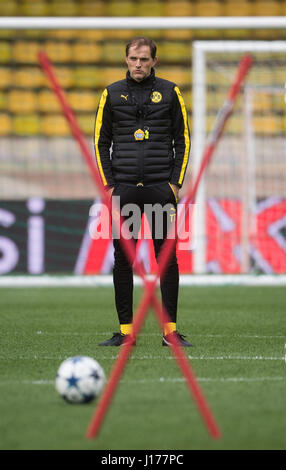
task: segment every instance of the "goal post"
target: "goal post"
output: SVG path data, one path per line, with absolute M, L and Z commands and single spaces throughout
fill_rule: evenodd
M 195 173 L 201 160 L 205 141 L 212 122 L 215 118 L 215 102 L 223 99 L 223 91 L 232 77 L 234 63 L 247 51 L 254 56 L 255 64 L 244 87 L 243 96 L 222 138 L 210 169 L 204 177 L 198 192 L 193 220 L 194 235 L 194 272 L 199 273 L 213 272 L 220 273 L 225 272 L 225 262 L 232 271 L 237 273 L 262 272 L 270 274 L 283 272 L 282 263 L 285 267 L 285 252 L 284 223 L 286 214 L 284 204 L 286 194 L 280 182 L 286 176 L 285 149 L 285 87 L 283 71 L 286 61 L 286 41 L 196 41 L 193 45 L 193 123 L 192 169 Z M 277 221 L 273 212 L 270 223 L 260 221 L 260 231 L 253 229 L 256 225 L 255 219 L 258 208 L 275 200 L 280 202 L 280 207 L 277 211 Z M 216 220 L 209 229 L 207 217 Z M 276 232 L 276 240 L 271 240 L 270 231 Z M 269 172 L 270 166 L 272 178 L 270 189 Z M 272 148 L 276 148 L 276 154 L 271 153 Z M 259 95 L 268 99 L 256 99 Z M 252 102 L 256 95 L 255 108 Z

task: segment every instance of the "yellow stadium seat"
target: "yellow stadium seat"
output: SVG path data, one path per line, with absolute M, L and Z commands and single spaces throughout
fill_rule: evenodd
M 102 61 L 106 63 L 114 62 L 116 63 L 120 62 L 124 63 L 125 57 L 125 43 L 124 43 L 120 41 L 114 42 L 116 41 L 109 41 L 111 42 L 107 42 L 103 45 L 102 56 Z
M 252 16 L 252 0 L 239 0 L 241 1 L 233 0 L 225 0 L 223 14 L 226 16 Z M 224 30 L 224 37 L 227 39 L 233 39 L 231 38 L 240 39 L 247 38 L 252 36 L 252 31 L 244 29 L 237 29 L 233 30 Z
M 135 5 L 136 7 L 136 15 L 134 16 L 141 16 L 145 17 L 150 16 L 159 17 L 164 15 L 164 6 L 163 2 L 158 1 L 154 0 L 138 0 Z
M 0 93 L 0 110 L 3 111 L 3 110 L 6 111 L 7 109 L 7 96 L 6 92 L 5 92 L 1 90 Z
M 12 52 L 10 43 L 7 41 L 1 41 L 0 44 L 0 63 L 4 64 L 9 62 L 11 59 Z
M 99 30 L 92 29 L 94 30 L 80 30 L 76 31 L 76 36 L 77 40 L 97 41 L 104 39 L 105 35 L 105 30 Z
M 70 130 L 68 124 L 66 120 L 63 115 L 53 114 L 55 115 L 51 115 L 43 116 L 40 121 L 40 130 L 41 134 L 52 137 L 64 136 L 71 135 Z
M 169 29 L 164 32 L 163 37 L 167 39 L 168 40 L 191 40 L 194 35 L 194 34 L 193 30 L 189 29 L 177 29 L 179 30 L 173 29 Z
M 65 63 L 69 62 L 73 59 L 71 47 L 69 43 L 67 42 L 51 41 L 47 41 L 45 45 L 45 50 L 50 60 L 55 63 Z
M 137 5 L 131 0 L 121 0 L 123 1 L 115 0 L 109 0 L 111 1 L 107 3 L 107 8 L 106 12 L 108 16 L 121 16 L 125 17 L 130 16 L 136 16 L 137 14 Z
M 253 112 L 260 112 L 258 113 L 266 112 L 270 110 L 272 101 L 272 97 L 270 94 L 264 93 L 254 93 L 254 98 L 252 102 L 252 106 Z
M 198 0 L 194 3 L 193 7 L 193 11 L 194 15 L 199 16 L 222 16 L 223 12 L 223 7 L 222 3 L 218 0 Z
M 74 40 L 78 39 L 78 35 L 79 31 L 75 30 L 65 29 L 60 29 L 58 30 L 49 30 L 45 31 L 45 36 L 47 39 L 54 40 L 65 41 Z
M 50 4 L 50 8 L 51 16 L 64 16 L 68 17 L 71 16 L 76 16 L 79 14 L 79 10 L 78 5 L 81 2 L 77 2 L 72 0 L 52 0 Z
M 282 14 L 281 3 L 279 0 L 253 0 L 253 14 L 256 16 L 278 16 Z M 261 39 L 267 38 L 268 39 L 277 39 L 277 30 L 262 29 L 260 30 L 255 30 L 252 35 L 256 38 Z
M 83 41 L 85 42 L 77 41 L 72 47 L 72 55 L 73 61 L 83 63 L 81 62 L 88 63 L 93 63 L 93 64 L 100 61 L 101 57 L 101 49 L 100 45 L 92 41 Z
M 135 31 L 134 30 L 126 29 L 119 30 L 113 29 L 115 30 L 106 30 L 104 33 L 104 39 L 117 40 L 126 43 L 132 38 L 136 36 L 141 35 L 140 31 L 139 30 Z M 153 39 L 155 39 L 155 35 L 154 37 L 152 36 L 152 32 L 148 31 L 146 35 L 146 32 L 141 34 L 153 37 Z
M 95 118 L 94 112 L 93 114 L 88 114 L 80 115 L 77 117 L 80 128 L 85 135 L 89 136 L 93 136 L 94 132 Z
M 94 93 L 93 93 L 89 91 L 71 91 L 73 92 L 69 92 L 68 97 L 69 102 L 71 106 L 75 112 L 93 112 L 96 108 L 96 104 L 95 97 Z
M 253 127 L 255 132 L 259 134 L 275 134 L 275 133 L 280 131 L 281 129 L 281 125 L 280 118 L 276 116 L 269 115 L 269 116 L 265 115 L 267 116 L 256 116 L 253 120 Z
M 40 128 L 40 121 L 38 115 L 34 114 L 30 114 L 32 115 L 17 115 L 13 118 L 12 123 L 12 128 L 11 130 L 14 134 L 22 136 L 26 135 L 29 136 L 34 135 L 38 135 Z
M 51 12 L 50 10 L 50 6 L 48 2 L 44 0 L 27 0 L 22 2 L 18 2 L 18 12 L 19 16 L 50 16 Z
M 81 67 L 77 66 L 72 69 L 74 86 L 78 88 L 95 88 L 99 87 L 100 88 L 105 86 L 105 80 L 103 75 L 104 69 L 97 67 L 89 67 L 83 66 Z
M 17 68 L 13 72 L 13 85 L 21 88 L 38 87 L 44 86 L 45 82 L 45 78 L 43 72 L 37 67 L 23 67 Z M 1 72 L 0 75 L 1 77 Z
M 17 14 L 18 8 L 18 2 L 15 0 L 10 0 L 8 1 L 1 1 L 0 4 L 0 16 L 13 16 Z
M 103 0 L 83 0 L 79 5 L 79 10 L 78 15 L 81 16 L 90 16 L 94 17 L 107 16 L 107 11 L 108 3 Z
M 182 42 L 176 41 L 166 41 L 160 45 L 160 52 L 159 59 L 172 62 L 190 61 L 191 53 L 191 48 L 189 43 Z
M 169 80 L 175 83 L 180 87 L 185 86 L 190 86 L 191 80 L 191 71 L 184 67 L 172 66 L 174 67 L 167 67 L 163 66 L 165 67 L 157 67 L 157 76 L 162 77 L 164 77 Z
M 59 102 L 57 98 L 53 92 L 49 90 L 43 90 L 38 93 L 38 107 L 40 112 L 51 113 L 57 113 L 61 110 Z
M 12 80 L 12 73 L 10 68 L 6 67 L 1 67 L 0 70 L 0 89 L 3 89 L 11 86 Z
M 16 90 L 11 90 L 8 94 L 8 109 L 13 113 L 30 114 L 37 111 L 37 100 L 34 92 L 26 90 L 20 90 L 14 89 Z
M 252 5 L 253 5 L 252 1 L 248 0 L 225 0 L 223 7 L 223 14 L 226 16 L 252 16 Z
M 31 41 L 16 41 L 14 45 L 12 50 L 13 60 L 16 62 L 34 64 L 38 63 L 38 52 L 40 51 L 41 47 L 39 42 Z
M 281 16 L 286 16 L 286 0 L 282 0 L 281 3 L 280 7 L 281 9 Z
M 10 115 L 4 113 L 0 113 L 0 134 L 1 136 L 5 136 L 10 134 L 12 129 L 12 120 Z
M 223 16 L 223 7 L 222 3 L 218 0 L 197 0 L 193 7 L 195 16 Z M 196 37 L 201 38 L 199 37 L 208 38 L 221 38 L 222 32 L 218 30 L 212 29 L 207 29 L 205 30 L 199 30 L 195 31 Z
M 237 134 L 241 136 L 244 130 L 243 127 L 243 121 L 241 118 L 241 117 L 240 113 L 236 114 L 235 112 L 231 117 L 232 118 L 228 120 L 224 131 L 226 135 L 228 133 L 233 134 Z
M 104 81 L 104 86 L 106 86 L 113 82 L 124 79 L 126 75 L 127 69 L 127 67 L 122 66 L 122 67 L 115 68 L 117 67 L 111 67 L 113 68 L 108 67 L 104 68 L 102 72 Z
M 54 67 L 55 74 L 60 85 L 65 89 L 74 86 L 74 82 L 73 71 L 71 67 L 58 65 Z M 47 78 L 45 83 L 49 85 Z
M 193 3 L 195 2 L 191 2 L 187 0 L 178 0 L 176 1 L 172 0 L 168 0 L 164 2 L 164 15 L 173 17 L 180 16 L 192 16 L 193 14 Z
M 277 16 L 281 15 L 281 2 L 278 0 L 253 0 L 253 15 L 258 16 Z

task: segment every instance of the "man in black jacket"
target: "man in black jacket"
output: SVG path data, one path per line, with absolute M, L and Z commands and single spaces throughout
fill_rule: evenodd
M 112 197 L 116 196 L 120 198 L 120 210 L 132 203 L 139 209 L 140 217 L 145 212 L 149 222 L 156 257 L 157 259 L 170 227 L 170 222 L 175 223 L 178 195 L 183 182 L 188 162 L 190 146 L 190 138 L 185 105 L 179 89 L 175 83 L 156 77 L 154 69 L 157 62 L 156 45 L 152 40 L 144 37 L 138 37 L 131 40 L 126 47 L 126 61 L 128 68 L 126 78 L 110 85 L 103 92 L 96 115 L 95 132 L 95 149 L 97 163 L 103 183 Z M 114 262 L 113 277 L 115 293 L 115 302 L 121 331 L 99 345 L 105 346 L 119 346 L 132 339 L 133 297 L 133 271 L 120 241 L 114 236 Z M 182 346 L 192 346 L 183 336 L 177 332 L 177 307 L 179 283 L 179 272 L 175 249 L 174 249 L 164 276 L 160 280 L 162 299 L 170 320 L 165 326 L 162 343 L 165 347 L 170 345 L 170 335 L 175 335 Z M 159 223 L 156 219 L 156 211 L 148 216 L 146 207 L 159 205 L 165 209 Z M 132 238 L 136 241 L 140 224 L 135 223 L 132 227 Z M 162 232 L 158 234 L 157 222 L 161 226 Z

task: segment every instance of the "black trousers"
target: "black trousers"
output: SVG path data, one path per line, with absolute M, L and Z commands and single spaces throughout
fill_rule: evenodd
M 142 216 L 144 212 L 147 217 L 154 246 L 155 256 L 157 260 L 162 247 L 170 228 L 171 224 L 176 224 L 176 217 L 177 203 L 176 198 L 170 184 L 168 182 L 158 184 L 154 186 L 143 186 L 129 185 L 120 183 L 115 186 L 112 197 L 124 220 L 124 224 L 128 229 L 129 237 L 136 243 Z M 120 242 L 120 234 L 115 230 L 113 235 L 114 253 L 114 261 L 113 278 L 115 294 L 115 301 L 119 322 L 121 324 L 127 324 L 132 322 L 133 314 L 133 270 L 132 265 L 125 253 L 124 248 Z M 164 275 L 160 277 L 160 285 L 162 300 L 168 314 L 171 322 L 176 322 L 179 284 L 179 273 L 176 252 L 176 247 L 174 246 L 167 268 Z M 116 224 L 113 222 L 113 231 Z

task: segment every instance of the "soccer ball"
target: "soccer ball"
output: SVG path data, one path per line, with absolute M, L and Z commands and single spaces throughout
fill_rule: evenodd
M 69 358 L 62 362 L 57 372 L 55 383 L 55 387 L 60 396 L 69 403 L 88 403 L 99 396 L 105 384 L 105 376 L 104 371 L 99 363 L 93 358 L 85 356 L 77 356 Z

